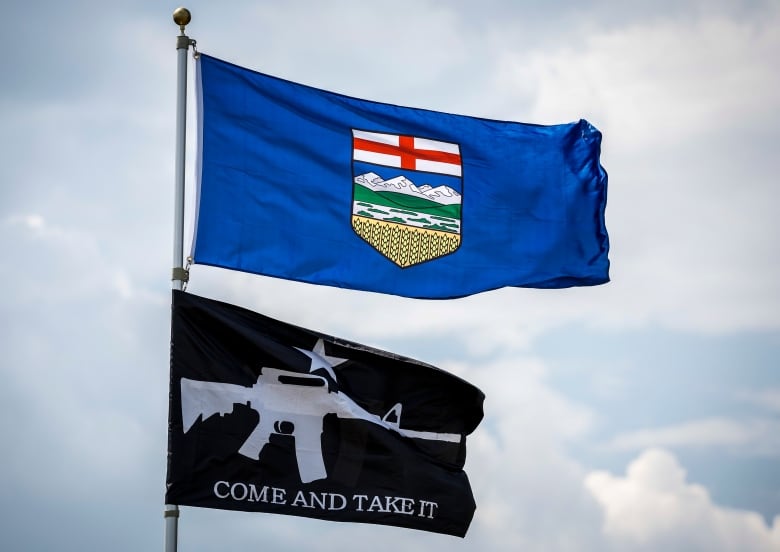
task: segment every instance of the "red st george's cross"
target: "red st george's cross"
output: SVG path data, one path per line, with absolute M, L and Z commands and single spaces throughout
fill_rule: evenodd
M 362 131 L 353 129 L 353 160 L 412 170 L 445 174 L 460 177 L 462 173 L 461 168 L 461 158 L 458 144 L 438 141 L 418 137 Z

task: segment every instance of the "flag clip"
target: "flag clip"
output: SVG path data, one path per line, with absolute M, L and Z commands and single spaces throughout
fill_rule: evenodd
M 192 39 L 185 35 L 177 35 L 176 49 L 188 49 L 191 45 L 195 51 L 196 40 Z
M 179 513 L 178 509 L 167 509 L 165 510 L 164 511 L 164 518 L 168 518 L 170 517 L 177 518 L 179 517 Z
M 172 280 L 178 280 L 184 282 L 189 282 L 189 272 L 187 269 L 180 267 L 174 267 L 172 270 Z

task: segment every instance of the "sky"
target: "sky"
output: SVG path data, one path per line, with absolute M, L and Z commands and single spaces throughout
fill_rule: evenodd
M 420 551 L 776 551 L 780 549 L 780 212 L 776 164 L 780 150 L 780 3 L 768 0 L 587 1 L 533 2 L 501 0 L 271 1 L 191 2 L 188 34 L 204 53 L 296 82 L 373 100 L 495 119 L 551 124 L 587 119 L 603 132 L 601 162 L 610 176 L 606 218 L 611 244 L 611 282 L 602 286 L 561 290 L 502 289 L 452 301 L 425 301 L 309 285 L 194 265 L 188 291 L 243 306 L 282 320 L 433 363 L 470 381 L 486 393 L 484 421 L 469 439 L 466 467 L 478 506 L 465 539 L 397 528 L 181 507 L 179 551 L 221 550 Z M 163 548 L 175 131 L 176 27 L 170 17 L 177 3 L 5 0 L 0 21 L 0 148 L 0 287 L 0 375 L 0 549 L 29 551 L 146 550 Z M 188 110 L 187 243 L 192 222 L 195 112 Z

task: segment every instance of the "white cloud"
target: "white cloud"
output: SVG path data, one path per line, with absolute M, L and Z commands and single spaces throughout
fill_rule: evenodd
M 711 332 L 780 328 L 780 261 L 776 255 L 780 216 L 774 169 L 767 162 L 780 135 L 780 74 L 775 69 L 776 52 L 780 50 L 780 9 L 768 9 L 758 23 L 720 18 L 653 19 L 616 28 L 592 29 L 581 42 L 531 52 L 504 51 L 495 82 L 502 98 L 535 99 L 528 120 L 555 123 L 586 117 L 604 132 L 602 161 L 610 177 L 607 223 L 611 239 L 612 280 L 596 318 L 611 326 L 656 323 L 678 329 Z
M 133 283 L 139 269 L 115 265 L 107 251 L 109 237 L 88 232 L 76 222 L 56 223 L 41 214 L 8 214 L 1 222 L 0 243 L 7 257 L 0 265 L 0 284 L 9 290 L 0 303 L 0 313 L 8 320 L 0 337 L 0 347 L 3 351 L 4 400 L 2 411 L 6 422 L 0 428 L 5 439 L 14 443 L 14 454 L 5 462 L 9 478 L 33 496 L 75 492 L 87 476 L 91 482 L 111 482 L 122 476 L 142 479 L 157 438 L 161 438 L 164 431 L 150 432 L 143 421 L 162 414 L 166 395 L 167 295 Z M 78 490 L 85 497 L 100 489 L 91 487 Z M 46 466 L 52 457 L 58 459 L 54 466 Z
M 616 450 L 638 450 L 650 447 L 721 447 L 751 455 L 780 455 L 780 420 L 764 418 L 757 418 L 746 420 L 738 420 L 726 418 L 707 418 L 664 427 L 638 430 L 624 433 L 614 437 L 606 447 Z
M 598 509 L 578 483 L 584 475 L 583 469 L 565 453 L 565 444 L 584 438 L 593 423 L 593 414 L 589 409 L 568 400 L 546 384 L 546 367 L 537 359 L 519 356 L 506 356 L 499 360 L 459 370 L 447 364 L 441 366 L 453 372 L 460 372 L 486 392 L 486 419 L 470 441 L 467 471 L 474 487 L 478 505 L 473 531 L 474 537 L 489 550 L 536 549 L 550 551 L 603 549 L 603 543 L 596 530 L 600 521 Z
M 645 451 L 630 464 L 625 477 L 615 476 L 603 471 L 592 472 L 585 478 L 585 485 L 605 511 L 603 530 L 618 550 L 647 551 L 684 551 L 699 550 L 711 552 L 727 551 L 768 552 L 780 548 L 780 516 L 775 517 L 772 527 L 768 526 L 760 515 L 754 512 L 724 508 L 713 503 L 706 489 L 700 486 L 686 482 L 684 470 L 673 455 L 662 449 L 650 449 Z
M 773 388 L 769 388 L 758 391 L 743 391 L 738 394 L 738 398 L 746 402 L 751 403 L 763 409 L 769 410 L 771 412 L 780 413 L 780 388 L 775 387 Z
M 122 242 L 108 243 L 112 236 L 95 234 L 84 229 L 80 224 L 68 220 L 68 225 L 57 224 L 37 213 L 8 215 L 0 222 L 4 227 L 6 255 L 15 261 L 0 267 L 0 283 L 14 284 L 15 293 L 6 299 L 7 304 L 14 303 L 18 305 L 45 300 L 55 304 L 78 298 L 91 299 L 96 294 L 106 292 L 126 300 L 140 300 L 157 305 L 167 303 L 167 298 L 159 293 L 142 287 L 133 281 L 134 275 L 141 271 L 143 266 L 134 266 L 126 259 L 127 266 L 116 265 L 111 250 L 122 248 Z
M 780 34 L 777 29 L 780 11 L 775 8 L 758 24 L 715 17 L 681 21 L 665 20 L 637 23 L 614 30 L 594 31 L 588 35 L 581 50 L 566 46 L 557 51 L 545 50 L 522 55 L 508 53 L 503 57 L 499 83 L 506 90 L 533 88 L 536 101 L 531 118 L 552 124 L 582 117 L 590 118 L 606 132 L 612 152 L 636 151 L 652 146 L 684 145 L 691 137 L 701 137 L 712 131 L 747 123 L 765 123 L 767 118 L 776 119 L 775 112 L 779 104 L 780 75 L 770 67 L 780 44 Z
M 242 18 L 258 22 L 268 32 L 239 35 L 231 31 L 232 25 L 211 25 L 205 29 L 206 35 L 195 36 L 204 52 L 277 76 L 350 95 L 370 97 L 379 101 L 403 102 L 403 96 L 409 98 L 421 90 L 436 90 L 431 85 L 439 81 L 441 76 L 469 59 L 469 50 L 460 27 L 463 23 L 446 4 L 406 0 L 385 4 L 373 4 L 339 0 L 328 3 L 312 2 L 289 4 L 252 3 L 243 8 Z M 215 19 L 226 17 L 232 22 L 235 15 L 215 7 L 204 8 L 201 17 Z M 258 56 L 258 51 L 275 52 L 272 56 Z M 300 17 L 303 9 L 308 17 Z
M 55 248 L 74 248 L 87 246 L 90 249 L 94 249 L 94 241 L 91 236 L 85 233 L 51 225 L 43 216 L 37 213 L 9 214 L 3 221 L 6 226 L 12 228 L 21 228 L 31 233 L 34 237 L 48 242 Z

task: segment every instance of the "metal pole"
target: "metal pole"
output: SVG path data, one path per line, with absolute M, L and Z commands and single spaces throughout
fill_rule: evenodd
M 192 40 L 184 34 L 185 26 L 191 21 L 191 14 L 187 9 L 180 7 L 173 12 L 173 20 L 180 26 L 181 33 L 177 38 L 177 99 L 176 132 L 175 175 L 175 186 L 173 264 L 172 280 L 174 288 L 181 290 L 188 277 L 183 267 L 184 200 L 185 186 L 185 155 L 186 133 L 186 99 L 187 77 L 187 56 Z
M 164 510 L 165 528 L 165 552 L 176 552 L 177 548 L 178 534 L 178 524 L 179 510 L 177 505 L 166 505 Z
M 180 7 L 173 12 L 173 20 L 180 28 L 180 34 L 177 38 L 177 95 L 176 128 L 174 229 L 172 283 L 173 289 L 182 290 L 184 282 L 188 280 L 188 275 L 183 266 L 184 206 L 185 182 L 186 111 L 187 55 L 192 41 L 184 34 L 185 26 L 191 21 L 191 14 L 186 8 Z M 165 526 L 165 552 L 177 552 L 179 510 L 178 505 L 166 504 L 164 512 Z

